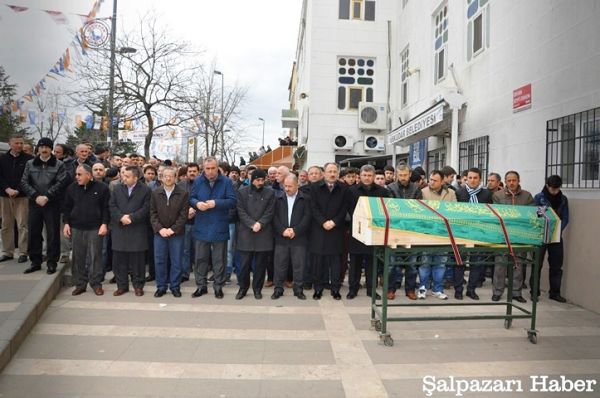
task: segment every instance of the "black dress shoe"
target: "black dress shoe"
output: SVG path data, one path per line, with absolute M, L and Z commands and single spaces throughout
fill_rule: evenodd
M 259 300 L 263 297 L 261 292 L 260 291 L 256 291 L 255 293 L 254 291 L 254 295 L 255 299 Z
M 298 299 L 302 300 L 306 300 L 306 297 L 304 293 L 302 292 L 298 292 L 300 293 L 296 293 L 295 295 Z
M 567 301 L 566 299 L 559 294 L 557 295 L 551 295 L 548 297 L 552 300 L 554 300 L 561 303 L 566 303 Z
M 224 297 L 224 293 L 223 293 L 222 289 L 218 289 L 214 291 L 215 298 L 220 299 L 222 299 Z
M 500 300 L 501 296 L 499 295 L 493 295 L 492 297 L 492 301 L 497 302 Z
M 474 300 L 478 300 L 480 299 L 478 295 L 474 292 L 471 292 L 467 291 L 466 296 Z
M 24 273 L 27 274 L 37 271 L 41 270 L 41 265 L 35 265 L 31 264 L 30 267 L 24 270 Z
M 247 292 L 248 291 L 244 289 L 240 289 L 236 295 L 235 298 L 236 300 L 240 300 L 244 298 L 246 296 Z
M 342 297 L 341 296 L 339 292 L 340 291 L 332 291 L 332 297 L 336 300 L 341 300 Z
M 182 276 L 184 277 L 181 278 L 181 282 L 185 282 L 189 281 L 189 277 Z
M 17 262 L 20 263 L 24 263 L 28 261 L 28 256 L 26 255 L 21 255 L 20 257 L 19 255 Z
M 0 262 L 8 261 L 13 259 L 13 257 L 11 256 L 6 255 L 2 255 L 0 258 Z
M 354 292 L 351 291 L 347 293 L 346 298 L 346 299 L 350 299 L 350 300 L 355 298 L 358 295 L 356 294 L 358 293 Z
M 322 297 L 322 291 L 315 291 L 315 293 L 313 295 L 313 299 L 316 300 L 320 300 Z
M 207 294 L 208 291 L 206 287 L 202 287 L 204 288 L 197 288 L 197 290 L 193 293 L 192 293 L 191 297 L 194 298 L 200 297 L 205 294 Z
M 459 292 L 455 292 L 454 297 L 457 300 L 463 300 L 463 294 Z
M 517 296 L 519 297 L 513 297 L 513 300 L 521 303 L 526 303 L 527 301 L 526 299 L 521 296 Z
M 376 300 L 381 300 L 381 296 L 377 293 L 375 293 L 375 296 Z M 369 291 L 367 294 L 368 297 L 372 297 L 372 295 Z
M 56 264 L 52 264 L 48 263 L 47 266 L 47 274 L 50 275 L 54 274 L 55 273 L 57 269 L 57 265 Z
M 271 299 L 278 299 L 284 294 L 278 290 L 277 290 L 271 295 Z
M 306 290 L 312 290 L 312 283 L 304 283 L 303 285 L 303 289 Z
M 110 284 L 116 284 L 116 277 L 113 276 L 109 281 Z
M 147 282 L 151 282 L 155 280 L 155 277 L 151 276 L 149 276 L 145 278 L 146 283 Z
M 154 297 L 158 298 L 164 296 L 166 294 L 166 290 L 162 289 L 159 289 L 154 293 Z
M 172 295 L 177 298 L 183 297 L 182 296 L 181 291 L 178 289 L 173 289 L 172 291 Z

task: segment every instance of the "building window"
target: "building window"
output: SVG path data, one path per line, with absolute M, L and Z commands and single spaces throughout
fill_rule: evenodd
M 428 171 L 429 173 L 434 170 L 441 170 L 446 164 L 446 148 L 442 148 L 432 151 L 428 152 Z
M 375 60 L 371 58 L 355 57 L 338 57 L 337 73 L 338 87 L 337 106 L 339 110 L 358 110 L 358 102 L 373 102 L 373 94 L 375 67 Z
M 350 20 L 348 19 L 356 20 L 375 21 L 375 0 L 339 0 L 339 19 Z
M 484 51 L 490 44 L 490 7 L 488 3 L 489 0 L 467 0 L 467 58 L 469 61 Z
M 435 14 L 434 23 L 434 81 L 436 84 L 441 81 L 446 77 L 447 65 L 448 19 L 448 8 L 447 4 L 443 4 Z
M 405 107 L 408 102 L 408 89 L 409 67 L 409 45 L 402 51 L 401 56 L 401 107 Z
M 458 172 L 460 173 L 473 167 L 476 167 L 480 169 L 482 174 L 482 180 L 484 181 L 488 174 L 489 156 L 489 136 L 483 136 L 474 139 L 459 143 L 459 168 Z
M 600 107 L 590 110 L 551 120 L 547 122 L 546 158 L 546 176 L 557 174 L 562 177 L 564 188 L 571 188 L 596 189 L 600 188 Z

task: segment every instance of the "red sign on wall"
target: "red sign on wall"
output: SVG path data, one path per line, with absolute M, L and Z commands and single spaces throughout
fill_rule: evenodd
M 521 87 L 513 91 L 513 112 L 517 112 L 525 109 L 529 109 L 531 106 L 532 98 L 531 83 Z

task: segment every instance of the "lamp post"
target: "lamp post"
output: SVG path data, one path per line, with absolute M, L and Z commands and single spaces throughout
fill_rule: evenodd
M 262 145 L 260 146 L 264 147 L 264 143 L 265 129 L 265 120 L 263 118 L 259 117 L 258 120 L 261 121 L 262 121 L 263 128 L 262 129 Z
M 225 134 L 224 125 L 225 121 L 224 120 L 224 75 L 221 71 L 215 70 L 214 69 L 213 73 L 221 76 L 221 119 L 220 123 L 221 137 L 221 152 L 222 152 L 221 156 L 224 157 L 225 155 L 225 143 L 224 132 Z

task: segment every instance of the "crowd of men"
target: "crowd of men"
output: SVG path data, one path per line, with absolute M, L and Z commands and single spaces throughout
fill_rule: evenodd
M 178 166 L 169 160 L 163 162 L 133 154 L 128 156 L 112 154 L 105 146 L 78 145 L 74 151 L 47 138 L 38 140 L 34 156 L 23 151 L 23 137 L 11 137 L 9 152 L 0 156 L 0 203 L 2 207 L 2 262 L 18 256 L 18 263 L 31 262 L 25 273 L 39 271 L 45 261 L 48 274 L 55 273 L 59 261 L 66 261 L 70 251 L 76 296 L 86 292 L 88 285 L 96 295 L 104 294 L 102 284 L 108 271 L 112 270 L 117 288 L 113 294 L 118 297 L 130 291 L 130 281 L 136 296 L 143 296 L 146 282 L 156 280 L 155 297 L 163 297 L 169 290 L 174 297 L 181 297 L 181 286 L 194 272 L 196 287 L 192 297 L 207 295 L 210 281 L 216 298 L 224 298 L 223 288 L 235 273 L 239 289 L 235 299 L 242 300 L 251 288 L 255 299 L 261 299 L 263 287 L 273 287 L 272 300 L 281 297 L 287 286 L 299 300 L 306 299 L 305 290 L 313 290 L 312 299 L 319 300 L 327 289 L 334 300 L 340 300 L 342 284 L 348 274 L 347 300 L 359 295 L 363 273 L 367 296 L 378 294 L 371 291 L 373 249 L 351 235 L 352 216 L 360 196 L 517 205 L 551 206 L 560 216 L 563 230 L 568 224 L 568 201 L 561 191 L 562 182 L 560 176 L 549 176 L 541 192 L 534 197 L 520 186 L 520 177 L 517 171 L 506 171 L 503 182 L 498 172 L 483 176 L 478 168 L 467 169 L 456 181 L 457 173 L 450 165 L 426 174 L 422 168 L 411 169 L 404 163 L 378 170 L 370 165 L 343 168 L 332 162 L 295 172 L 283 166 L 265 171 L 250 165 L 239 168 L 207 156 L 200 164 L 192 163 Z M 393 300 L 404 278 L 405 293 L 409 300 L 425 299 L 429 295 L 442 300 L 449 298 L 443 290 L 453 288 L 455 300 L 463 300 L 463 293 L 472 300 L 480 300 L 476 290 L 486 278 L 485 267 L 472 266 L 466 282 L 464 266 L 447 266 L 448 256 L 411 256 L 408 267 L 392 267 L 387 298 Z M 543 246 L 548 253 L 551 299 L 564 302 L 560 292 L 563 257 L 563 242 Z M 489 270 L 493 285 L 492 301 L 500 301 L 506 286 L 506 266 L 497 264 Z M 512 298 L 524 303 L 525 269 L 515 269 Z

